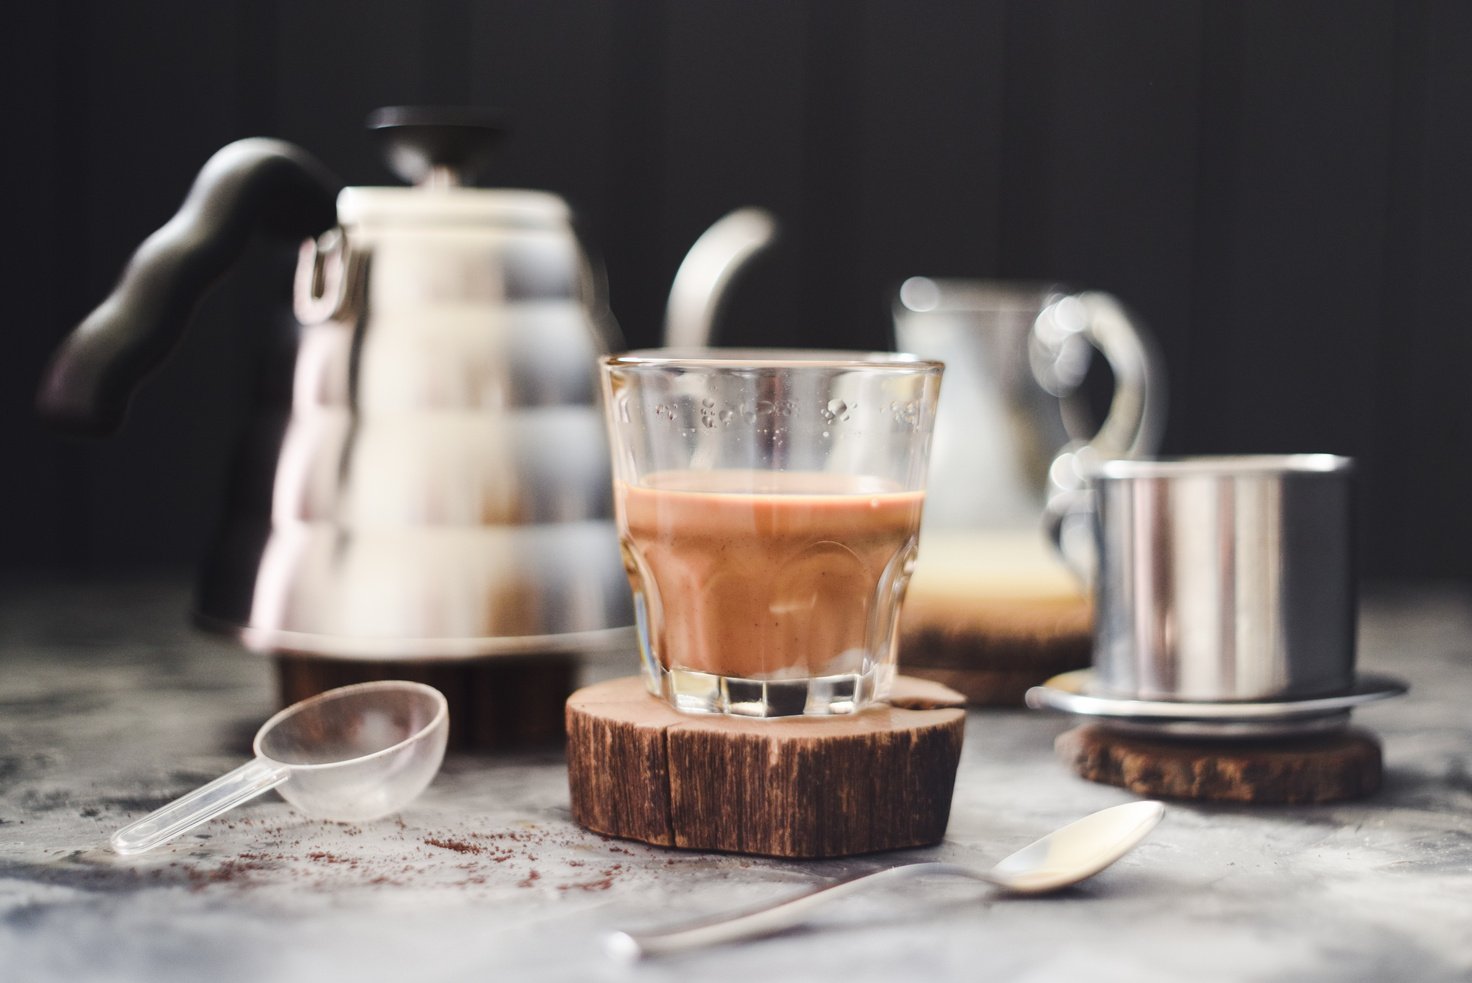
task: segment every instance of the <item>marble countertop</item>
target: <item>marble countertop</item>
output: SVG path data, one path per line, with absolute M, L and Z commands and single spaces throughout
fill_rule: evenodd
M 184 590 L 149 584 L 90 586 L 9 585 L 0 596 L 0 981 L 334 981 L 835 979 L 1216 981 L 1472 980 L 1472 593 L 1405 589 L 1373 595 L 1362 620 L 1360 667 L 1406 678 L 1410 696 L 1356 710 L 1355 721 L 1384 739 L 1387 781 L 1374 798 L 1340 805 L 1260 808 L 1172 804 L 1163 823 L 1138 850 L 1094 880 L 1053 898 L 998 899 L 976 884 L 929 881 L 849 899 L 801 930 L 767 940 L 628 966 L 605 957 L 600 937 L 613 928 L 651 927 L 780 897 L 828 878 L 922 858 L 982 866 L 1085 812 L 1132 798 L 1124 791 L 1079 780 L 1052 758 L 1051 743 L 1068 719 L 1020 710 L 971 712 L 948 836 L 940 847 L 834 861 L 798 862 L 664 850 L 588 834 L 571 823 L 561 751 L 451 755 L 429 791 L 396 818 L 355 826 L 310 820 L 271 793 L 159 850 L 131 859 L 113 855 L 105 842 L 116 827 L 246 760 L 252 732 L 275 708 L 270 664 L 186 627 Z

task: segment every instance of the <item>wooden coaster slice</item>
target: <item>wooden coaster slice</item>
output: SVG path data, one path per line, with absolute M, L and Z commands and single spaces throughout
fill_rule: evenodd
M 935 668 L 905 662 L 902 667 L 906 673 L 916 678 L 935 682 L 961 693 L 971 705 L 992 707 L 1009 706 L 1022 707 L 1027 690 L 1062 672 L 1087 666 L 1089 662 L 1089 652 L 1086 647 L 1079 659 L 1066 661 L 1067 668 L 1059 668 L 1056 672 L 1042 664 L 1031 668 L 1013 669 L 975 669 Z
M 1021 706 L 1026 689 L 1060 673 L 1089 666 L 1092 647 L 1092 607 L 1087 595 L 1036 531 L 1020 534 L 946 532 L 923 539 L 919 559 L 901 613 L 899 657 L 904 672 L 940 682 L 962 692 L 973 705 Z
M 1345 800 L 1369 795 L 1379 788 L 1382 774 L 1381 744 L 1372 734 L 1355 728 L 1324 736 L 1265 742 L 1232 742 L 1182 741 L 1123 734 L 1090 723 L 1061 734 L 1054 743 L 1057 756 L 1083 778 L 1128 789 L 1140 795 L 1194 800 L 1273 804 L 1307 804 Z
M 850 716 L 762 720 L 680 713 L 647 693 L 640 678 L 630 677 L 597 684 L 575 692 L 566 703 L 569 779 L 573 819 L 592 831 L 662 846 L 802 858 L 832 857 L 937 843 L 944 836 L 964 729 L 963 697 L 943 686 L 900 678 L 892 705 L 876 706 Z

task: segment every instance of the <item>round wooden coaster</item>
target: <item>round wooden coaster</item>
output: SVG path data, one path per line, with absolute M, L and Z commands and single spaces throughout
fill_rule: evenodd
M 1372 734 L 1355 728 L 1323 736 L 1267 742 L 1216 742 L 1161 739 L 1120 733 L 1089 723 L 1061 734 L 1054 743 L 1057 756 L 1083 778 L 1128 789 L 1140 795 L 1194 800 L 1273 804 L 1310 804 L 1352 799 L 1373 793 L 1380 785 L 1382 770 L 1381 744 Z
M 1041 666 L 1018 669 L 968 669 L 936 668 L 904 663 L 904 671 L 911 676 L 944 685 L 962 694 L 970 705 L 988 707 L 1023 706 L 1027 690 L 1058 674 Z M 1088 654 L 1083 657 L 1087 665 Z M 1059 672 L 1072 671 L 1060 668 Z
M 1089 666 L 1092 646 L 1092 605 L 1084 588 L 1063 564 L 1051 543 L 1036 529 L 1006 531 L 940 528 L 923 531 L 919 556 L 901 613 L 899 655 L 902 670 L 956 688 L 974 705 L 1021 706 L 1026 689 L 1060 673 Z
M 959 691 L 974 705 L 1021 707 L 1026 690 L 1060 673 L 1087 667 L 1092 660 L 1092 607 L 1085 598 L 1015 599 L 971 599 L 965 603 L 909 597 L 902 614 L 899 648 L 901 665 L 907 674 L 940 682 Z
M 424 683 L 442 691 L 449 705 L 451 748 L 483 750 L 554 744 L 563 740 L 563 703 L 574 688 L 578 669 L 576 658 L 564 654 L 491 658 L 449 662 L 427 661 L 380 662 L 333 659 L 286 654 L 274 655 L 280 701 L 286 706 L 333 688 L 364 682 L 397 679 Z
M 758 719 L 680 713 L 649 694 L 640 678 L 630 676 L 577 690 L 566 702 L 569 780 L 574 821 L 595 832 L 662 846 L 800 858 L 832 857 L 937 843 L 945 833 L 964 728 L 963 697 L 943 687 L 917 680 L 897 679 L 892 705 L 876 706 L 849 716 Z

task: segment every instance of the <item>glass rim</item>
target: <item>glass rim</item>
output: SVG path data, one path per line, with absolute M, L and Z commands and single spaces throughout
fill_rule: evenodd
M 944 362 L 907 353 L 824 349 L 744 348 L 650 348 L 603 356 L 600 361 L 604 369 L 704 369 L 747 370 L 832 368 L 839 369 L 878 369 L 908 372 L 937 372 L 944 369 Z

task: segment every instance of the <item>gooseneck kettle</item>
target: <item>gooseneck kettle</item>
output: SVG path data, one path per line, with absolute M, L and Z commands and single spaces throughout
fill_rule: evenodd
M 196 600 L 199 621 L 237 635 L 251 649 L 361 660 L 448 659 L 529 652 L 590 652 L 629 644 L 633 612 L 612 523 L 608 454 L 594 378 L 595 357 L 614 346 L 613 323 L 564 201 L 551 193 L 466 186 L 500 138 L 495 121 L 478 112 L 403 107 L 376 111 L 369 121 L 392 168 L 414 187 L 345 187 L 305 150 L 279 141 L 249 138 L 223 148 L 204 166 L 179 213 L 138 248 L 112 295 L 64 341 L 41 386 L 39 409 L 53 424 L 76 431 L 106 432 L 119 426 L 133 391 L 178 341 L 198 300 L 259 231 L 301 242 L 292 306 L 299 327 L 287 405 L 263 408 L 243 442 L 222 527 L 202 573 Z

